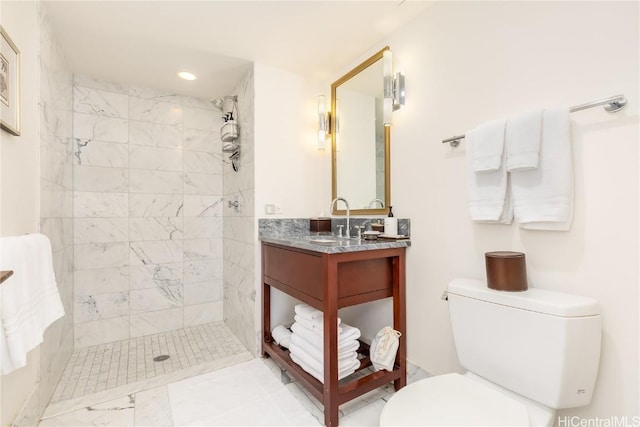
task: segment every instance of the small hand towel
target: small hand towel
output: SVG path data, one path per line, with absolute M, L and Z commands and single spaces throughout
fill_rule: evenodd
M 292 334 L 291 339 L 291 343 L 304 350 L 308 354 L 319 362 L 322 362 L 324 358 L 322 350 L 308 342 L 298 334 Z M 358 340 L 354 340 L 349 345 L 339 348 L 338 356 L 338 360 L 345 360 L 347 361 L 357 357 L 357 350 L 360 344 Z
M 508 172 L 523 171 L 537 168 L 539 163 L 539 156 L 542 128 L 542 110 L 537 110 L 510 118 L 507 122 L 505 141 L 507 153 L 506 159 Z
M 294 323 L 291 327 L 294 335 L 297 334 L 319 350 L 322 351 L 324 347 L 323 337 L 320 336 L 298 323 Z M 353 344 L 353 341 L 357 341 L 361 334 L 359 329 L 342 323 L 343 333 L 338 336 L 338 352 L 340 352 L 346 347 Z
M 297 355 L 292 353 L 291 352 L 290 356 L 293 361 L 300 366 L 307 372 L 318 380 L 322 383 L 324 383 L 324 370 L 319 371 L 308 365 Z M 344 378 L 354 373 L 361 363 L 357 360 L 353 362 L 353 365 L 346 368 L 338 372 L 338 379 Z
M 288 329 L 282 325 L 278 325 L 273 329 L 271 334 L 274 341 L 278 344 L 288 349 L 291 341 L 292 332 Z
M 14 270 L 14 275 L 0 286 L 0 312 L 2 327 L 0 341 L 2 360 L 2 375 L 26 365 L 26 354 L 42 342 L 44 332 L 49 325 L 64 315 L 64 309 L 60 299 L 53 269 L 51 245 L 48 238 L 40 233 L 14 237 L 4 237 L 0 239 L 0 270 Z
M 294 306 L 294 311 L 296 314 L 309 320 L 313 320 L 319 318 L 323 316 L 322 312 L 306 304 L 298 304 Z
M 323 317 L 316 318 L 312 320 L 306 318 L 299 315 L 295 315 L 294 320 L 309 329 L 318 334 L 323 335 L 324 328 Z M 339 325 L 338 327 L 338 334 L 342 333 L 342 328 Z M 338 325 L 341 323 L 341 319 L 338 317 Z
M 473 153 L 473 171 L 477 173 L 495 172 L 501 167 L 504 149 L 506 119 L 501 119 L 485 123 L 477 127 L 473 130 L 476 146 Z
M 512 173 L 511 177 L 514 213 L 517 220 L 523 228 L 543 230 L 569 230 L 572 221 L 573 205 L 573 173 L 569 113 L 568 108 L 546 109 L 543 114 L 543 125 L 539 165 L 537 169 Z
M 468 198 L 468 205 L 472 221 L 495 223 L 508 224 L 512 223 L 513 215 L 509 193 L 508 177 L 504 160 L 506 152 L 503 152 L 503 160 L 500 167 L 497 171 L 488 173 L 476 173 L 473 169 L 473 153 L 476 148 L 476 131 L 468 131 L 465 136 L 467 153 L 466 157 Z

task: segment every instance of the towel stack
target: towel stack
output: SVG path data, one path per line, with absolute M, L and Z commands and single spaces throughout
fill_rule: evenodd
M 305 304 L 297 304 L 295 308 L 295 322 L 291 327 L 292 333 L 289 347 L 291 359 L 306 371 L 320 381 L 324 383 L 324 366 L 323 313 Z M 360 365 L 357 354 L 359 343 L 358 339 L 361 334 L 359 329 L 345 324 L 338 318 L 338 380 L 353 373 Z

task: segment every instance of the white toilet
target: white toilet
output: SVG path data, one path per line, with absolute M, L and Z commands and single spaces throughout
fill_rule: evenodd
M 590 404 L 599 364 L 601 337 L 601 320 L 598 303 L 595 299 L 537 289 L 520 292 L 504 292 L 488 289 L 482 280 L 455 279 L 448 285 L 448 298 L 453 335 L 460 363 L 468 372 L 463 375 L 457 373 L 437 376 L 415 382 L 395 393 L 384 407 L 380 419 L 380 426 L 438 426 L 447 425 L 470 426 L 549 426 L 554 424 L 555 409 L 578 407 Z

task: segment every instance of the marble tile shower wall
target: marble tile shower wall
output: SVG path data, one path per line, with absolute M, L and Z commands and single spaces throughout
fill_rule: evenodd
M 222 202 L 223 184 L 219 113 L 206 101 L 136 86 L 99 81 L 76 75 L 74 87 L 74 139 L 75 315 L 75 343 L 80 347 L 157 333 L 223 319 L 222 250 Z

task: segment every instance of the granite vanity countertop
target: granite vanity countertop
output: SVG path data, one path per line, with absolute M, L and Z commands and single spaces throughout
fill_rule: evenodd
M 261 241 L 271 243 L 328 254 L 383 249 L 406 247 L 411 246 L 411 241 L 407 239 L 398 240 L 388 239 L 367 240 L 355 238 L 346 239 L 323 233 L 314 233 L 305 235 L 267 234 L 259 236 Z M 335 240 L 335 242 L 314 242 L 314 240 Z

